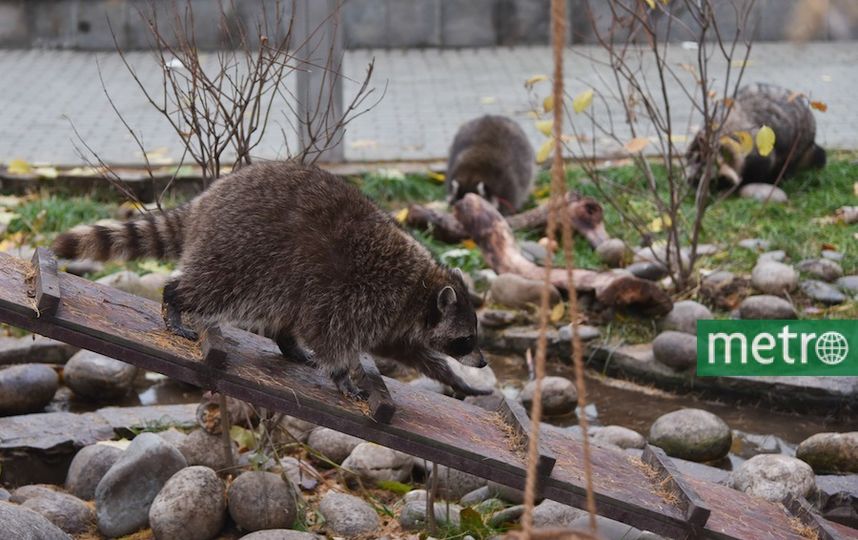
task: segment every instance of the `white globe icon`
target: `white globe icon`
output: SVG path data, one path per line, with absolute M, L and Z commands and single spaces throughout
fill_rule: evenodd
M 848 355 L 849 351 L 849 345 L 846 339 L 842 334 L 832 331 L 823 333 L 816 341 L 815 350 L 818 358 L 824 363 L 828 365 L 836 365 L 844 361 Z

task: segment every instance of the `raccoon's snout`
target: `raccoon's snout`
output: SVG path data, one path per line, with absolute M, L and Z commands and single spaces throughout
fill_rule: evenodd
M 468 354 L 457 359 L 461 363 L 466 366 L 480 368 L 487 366 L 487 363 L 480 349 L 476 347 L 472 352 Z

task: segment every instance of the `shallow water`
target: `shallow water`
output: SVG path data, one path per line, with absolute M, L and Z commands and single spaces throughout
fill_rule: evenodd
M 748 405 L 736 405 L 707 400 L 693 394 L 677 395 L 654 388 L 626 381 L 604 377 L 590 370 L 587 379 L 588 406 L 586 412 L 593 425 L 620 425 L 634 430 L 646 436 L 652 423 L 660 416 L 681 408 L 697 408 L 706 410 L 720 417 L 733 429 L 750 435 L 756 442 L 788 454 L 794 453 L 794 447 L 811 435 L 826 431 L 853 431 L 858 429 L 858 420 L 777 412 Z M 527 380 L 528 374 L 525 359 L 518 357 L 486 355 L 505 393 L 513 397 Z M 573 367 L 550 361 L 546 368 L 547 374 L 574 379 Z M 575 413 L 565 416 L 546 419 L 550 423 L 562 426 L 578 425 Z M 735 457 L 750 457 L 754 452 L 734 442 Z

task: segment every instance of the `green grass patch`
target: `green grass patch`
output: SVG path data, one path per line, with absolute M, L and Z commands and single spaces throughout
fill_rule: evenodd
M 41 234 L 53 234 L 61 232 L 81 223 L 90 223 L 110 217 L 112 212 L 116 205 L 97 202 L 89 198 L 80 197 L 66 198 L 50 196 L 27 201 L 14 209 L 18 215 L 9 222 L 8 233 Z

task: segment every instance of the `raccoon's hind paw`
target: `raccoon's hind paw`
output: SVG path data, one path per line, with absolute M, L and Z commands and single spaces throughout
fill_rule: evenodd
M 168 325 L 167 327 L 169 331 L 175 335 L 179 336 L 192 341 L 196 341 L 200 338 L 197 332 L 185 326 L 180 324 L 181 325 Z
M 348 370 L 343 373 L 336 373 L 331 376 L 341 394 L 348 399 L 364 401 L 368 400 L 369 394 L 355 385 L 350 376 Z

